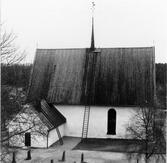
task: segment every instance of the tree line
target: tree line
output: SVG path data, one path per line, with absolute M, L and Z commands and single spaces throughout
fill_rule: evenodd
M 166 93 L 167 87 L 166 89 L 167 85 L 167 64 L 158 63 L 157 65 L 156 63 L 156 94 L 159 101 L 165 110 L 167 104 L 166 103 L 166 97 L 167 91 Z
M 6 85 L 14 87 L 21 87 L 25 89 L 23 90 L 27 90 L 30 78 L 31 71 L 32 65 L 33 64 L 14 64 L 9 66 L 6 64 L 1 64 L 1 83 L 2 85 Z

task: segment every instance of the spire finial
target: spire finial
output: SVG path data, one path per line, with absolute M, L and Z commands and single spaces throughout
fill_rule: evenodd
M 94 17 L 95 4 L 96 3 L 92 2 L 92 17 Z
M 91 41 L 91 45 L 90 49 L 93 50 L 95 49 L 94 36 L 94 16 L 95 4 L 96 3 L 92 2 L 92 30 Z

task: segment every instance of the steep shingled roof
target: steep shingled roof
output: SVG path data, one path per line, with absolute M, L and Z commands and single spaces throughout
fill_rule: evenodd
M 102 48 L 96 49 L 97 53 L 93 53 L 86 49 L 37 49 L 29 91 L 28 96 L 28 100 L 31 101 L 39 99 L 47 99 L 47 101 L 51 103 L 69 105 L 67 104 L 84 105 L 85 103 L 85 92 L 91 92 L 88 98 L 92 100 L 88 101 L 92 105 L 113 105 L 117 106 L 138 105 L 146 101 L 151 103 L 153 100 L 155 88 L 154 80 L 155 76 L 154 69 L 155 65 L 154 64 L 154 47 L 144 47 L 142 48 Z
M 65 123 L 66 123 L 66 118 L 55 108 L 52 104 L 48 104 L 45 100 L 41 100 L 41 114 L 42 112 L 41 116 L 42 114 L 45 118 L 46 121 L 47 119 L 52 126 L 52 128 L 55 128 Z

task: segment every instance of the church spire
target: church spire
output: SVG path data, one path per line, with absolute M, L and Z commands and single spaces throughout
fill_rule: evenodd
M 96 3 L 92 2 L 92 28 L 91 41 L 91 47 L 90 48 L 92 51 L 95 50 L 95 46 L 94 35 L 94 10 L 95 4 Z

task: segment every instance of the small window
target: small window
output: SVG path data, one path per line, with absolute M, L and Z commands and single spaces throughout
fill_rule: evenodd
M 116 135 L 116 113 L 115 109 L 109 109 L 108 114 L 108 127 L 107 134 L 112 135 Z

